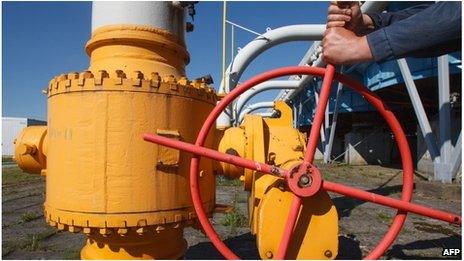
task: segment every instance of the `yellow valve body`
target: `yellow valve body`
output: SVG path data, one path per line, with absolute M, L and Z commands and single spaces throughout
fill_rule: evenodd
M 45 215 L 47 222 L 61 230 L 85 233 L 89 239 L 81 252 L 81 257 L 87 259 L 157 259 L 180 258 L 185 252 L 186 242 L 183 238 L 183 228 L 194 223 L 196 217 L 191 200 L 189 186 L 189 169 L 191 154 L 145 142 L 141 136 L 147 132 L 193 143 L 202 124 L 217 102 L 214 90 L 201 81 L 189 82 L 185 76 L 185 66 L 189 58 L 185 45 L 180 39 L 166 31 L 145 26 L 118 25 L 101 27 L 94 32 L 86 47 L 91 59 L 89 70 L 79 73 L 74 72 L 60 75 L 51 80 L 47 88 L 48 108 L 47 162 L 40 158 L 31 164 L 30 151 L 42 152 L 41 145 L 26 138 L 33 130 L 28 128 L 19 138 L 17 152 L 25 155 L 16 156 L 20 163 L 35 171 L 46 167 L 46 192 Z M 200 167 L 203 176 L 199 180 L 204 209 L 209 213 L 213 211 L 215 203 L 215 180 L 212 161 L 203 158 Z M 213 146 L 214 136 L 210 135 L 205 144 L 208 148 Z
M 226 129 L 219 145 L 219 151 L 239 156 L 259 162 L 264 162 L 285 169 L 289 169 L 303 160 L 306 143 L 306 137 L 292 126 L 292 110 L 285 102 L 277 101 L 274 108 L 281 113 L 279 118 L 265 118 L 255 115 L 246 115 L 240 127 Z M 240 177 L 244 182 L 244 189 L 250 191 L 248 211 L 251 233 L 256 235 L 258 249 L 262 259 L 269 259 L 275 257 L 289 212 L 291 203 L 294 197 L 282 180 L 274 176 L 236 167 L 229 164 L 222 163 L 215 166 L 218 173 L 234 178 Z M 296 226 L 295 232 L 286 256 L 290 259 L 334 259 L 338 252 L 338 216 L 336 208 L 328 195 L 325 191 L 321 191 L 313 197 L 305 199 Z

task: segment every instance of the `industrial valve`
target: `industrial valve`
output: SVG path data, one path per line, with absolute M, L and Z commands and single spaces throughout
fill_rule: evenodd
M 20 167 L 27 172 L 44 174 L 46 179 L 46 199 L 44 205 L 44 216 L 47 222 L 58 229 L 74 233 L 83 232 L 87 238 L 86 243 L 81 252 L 81 259 L 176 259 L 184 255 L 188 243 L 183 237 L 183 228 L 195 223 L 196 217 L 188 187 L 189 154 L 161 146 L 154 147 L 141 139 L 142 134 L 149 131 L 168 138 L 193 142 L 202 123 L 217 102 L 214 90 L 202 79 L 189 81 L 185 75 L 185 67 L 190 58 L 184 40 L 185 10 L 176 2 L 93 2 L 92 35 L 85 48 L 90 58 L 90 68 L 81 72 L 71 72 L 54 77 L 44 91 L 48 99 L 48 127 L 28 127 L 17 137 L 15 159 Z M 215 180 L 212 161 L 204 161 L 201 165 L 204 174 L 199 184 L 202 190 L 202 206 L 210 214 L 215 209 Z M 206 144 L 213 146 L 214 133 L 208 136 Z
M 48 127 L 26 127 L 15 140 L 15 160 L 22 169 L 30 173 L 40 173 L 46 177 L 46 200 L 44 204 L 44 215 L 47 222 L 58 229 L 86 235 L 86 243 L 80 253 L 83 259 L 177 259 L 184 255 L 187 246 L 182 229 L 199 221 L 204 231 L 225 258 L 239 259 L 220 239 L 208 219 L 215 209 L 215 174 L 243 180 L 245 190 L 250 191 L 249 210 L 251 232 L 255 235 L 260 256 L 265 259 L 335 259 L 338 253 L 338 213 L 327 192 L 332 192 L 398 209 L 390 229 L 378 245 L 366 258 L 379 258 L 397 237 L 409 212 L 461 225 L 461 216 L 411 203 L 413 184 L 413 166 L 407 141 L 399 123 L 385 104 L 373 93 L 348 77 L 335 73 L 334 67 L 329 65 L 327 69 L 311 67 L 286 67 L 259 75 L 242 84 L 217 103 L 217 96 L 209 85 L 212 79 L 203 77 L 190 81 L 185 77 L 185 67 L 190 58 L 185 45 L 185 6 L 177 1 L 121 2 L 93 2 L 92 35 L 85 48 L 90 58 L 90 68 L 81 72 L 71 72 L 54 77 L 44 91 L 48 100 Z M 394 133 L 402 158 L 404 181 L 401 201 L 328 181 L 313 162 L 321 126 L 333 78 L 363 95 L 383 116 Z M 304 75 L 325 76 L 312 128 L 308 137 L 292 127 L 292 111 L 285 102 L 275 102 L 275 109 L 280 112 L 278 118 L 267 118 L 247 114 L 241 126 L 225 130 L 217 151 L 213 150 L 216 132 L 210 130 L 220 113 L 238 96 L 252 87 L 267 80 L 288 75 Z M 154 146 L 143 139 L 158 144 Z
M 337 73 L 331 64 L 327 68 L 309 67 L 286 67 L 270 71 L 256 76 L 237 87 L 220 101 L 206 119 L 194 144 L 147 133 L 143 136 L 146 141 L 192 153 L 190 168 L 190 186 L 193 203 L 200 222 L 205 232 L 222 255 L 230 260 L 239 258 L 222 242 L 209 221 L 201 202 L 198 172 L 201 157 L 212 159 L 221 162 L 220 173 L 234 177 L 241 176 L 245 183 L 245 189 L 251 189 L 250 207 L 251 231 L 257 235 L 257 243 L 260 255 L 264 259 L 300 258 L 305 259 L 333 259 L 337 256 L 338 244 L 333 236 L 338 234 L 338 229 L 333 227 L 337 224 L 337 214 L 326 192 L 332 192 L 393 208 L 398 210 L 389 229 L 380 242 L 365 259 L 377 259 L 389 248 L 403 227 L 408 212 L 414 213 L 454 224 L 461 225 L 461 216 L 416 204 L 411 202 L 413 190 L 413 165 L 408 143 L 400 124 L 394 115 L 378 96 L 357 82 L 343 75 Z M 331 86 L 334 79 L 355 90 L 377 109 L 392 130 L 402 158 L 403 176 L 403 186 L 401 199 L 395 199 L 322 179 L 323 175 L 313 163 L 314 156 L 319 138 L 319 132 L 329 98 Z M 264 133 L 263 124 L 252 124 L 247 121 L 253 121 L 254 116 L 248 116 L 241 128 L 226 131 L 218 151 L 205 147 L 206 137 L 218 116 L 228 105 L 242 93 L 256 85 L 270 79 L 290 75 L 310 75 L 324 77 L 319 100 L 303 158 L 297 156 L 294 165 L 277 163 L 273 155 L 264 147 L 250 143 L 248 129 L 255 128 L 250 132 L 255 136 Z M 319 225 L 326 226 L 328 230 L 321 231 Z M 270 127 L 268 138 L 272 138 L 272 132 Z M 236 136 L 235 142 L 230 142 L 232 136 Z M 263 121 L 270 122 L 270 118 Z

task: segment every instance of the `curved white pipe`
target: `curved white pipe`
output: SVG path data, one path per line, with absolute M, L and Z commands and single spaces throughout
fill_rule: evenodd
M 273 108 L 274 106 L 274 102 L 258 102 L 260 103 L 255 103 L 248 106 L 240 113 L 239 120 L 238 122 L 242 122 L 246 114 L 250 113 L 253 111 L 264 108 Z
M 293 25 L 281 27 L 267 32 L 255 39 L 242 48 L 233 61 L 228 67 L 225 74 L 225 79 L 222 79 L 218 93 L 223 94 L 227 93 L 236 86 L 243 72 L 252 61 L 260 54 L 266 50 L 282 43 L 294 41 L 307 41 L 320 40 L 325 29 L 325 24 L 320 24 L 318 25 Z M 215 126 L 223 128 L 232 126 L 232 122 L 231 115 L 223 112 L 221 115 L 221 122 L 217 122 Z M 231 105 L 229 110 L 234 112 Z
M 296 80 L 277 80 L 273 81 L 269 81 L 261 83 L 250 89 L 241 95 L 239 97 L 235 104 L 235 115 L 239 115 L 245 104 L 253 97 L 259 93 L 267 90 L 276 89 L 294 89 L 299 87 L 300 81 Z M 240 123 L 239 121 L 235 123 Z
M 258 115 L 259 115 L 263 117 L 263 118 L 272 117 L 273 113 L 271 112 L 259 112 L 255 114 Z
M 294 41 L 308 41 L 321 40 L 325 28 L 325 24 L 309 25 L 311 24 L 301 25 L 293 25 L 281 27 L 267 32 L 260 36 L 259 36 L 242 48 L 233 61 L 227 68 L 225 77 L 222 81 L 219 89 L 219 93 L 227 93 L 236 86 L 243 72 L 251 62 L 255 58 L 264 51 L 272 47 L 282 43 Z

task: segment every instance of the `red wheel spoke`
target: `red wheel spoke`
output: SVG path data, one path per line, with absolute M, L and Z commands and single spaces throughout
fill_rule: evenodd
M 453 213 L 443 211 L 404 201 L 392 198 L 358 189 L 340 184 L 327 181 L 323 181 L 322 187 L 327 191 L 333 192 L 354 198 L 374 203 L 404 211 L 414 213 L 420 215 L 429 217 L 440 220 L 445 221 L 450 223 L 461 224 L 461 217 Z
M 308 140 L 307 149 L 304 158 L 304 162 L 300 167 L 300 171 L 307 168 L 313 161 L 315 153 L 320 136 L 320 131 L 324 118 L 325 112 L 328 102 L 330 95 L 331 87 L 334 77 L 335 71 L 335 67 L 332 65 L 327 65 L 327 66 L 323 80 L 321 91 L 314 118 L 311 128 Z
M 168 147 L 184 151 L 189 152 L 196 155 L 209 158 L 215 160 L 228 163 L 245 168 L 255 170 L 263 173 L 281 176 L 284 177 L 286 172 L 285 170 L 277 167 L 262 163 L 246 159 L 236 156 L 220 152 L 207 148 L 176 140 L 157 135 L 149 134 L 147 133 L 143 135 L 144 140 Z
M 305 153 L 303 162 L 300 166 L 298 172 L 307 172 L 308 168 L 313 161 L 320 135 L 320 129 L 324 119 L 325 109 L 327 105 L 335 72 L 335 67 L 332 65 L 328 65 L 323 80 L 319 102 L 317 105 L 316 112 L 309 136 L 306 153 Z M 284 259 L 290 242 L 301 205 L 301 198 L 295 195 L 287 220 L 279 247 L 277 257 L 277 259 Z
M 295 195 L 294 199 L 292 200 L 292 204 L 290 209 L 289 216 L 288 216 L 282 237 L 280 243 L 276 257 L 276 259 L 281 260 L 285 259 L 285 257 L 295 225 L 297 220 L 301 205 L 301 198 Z

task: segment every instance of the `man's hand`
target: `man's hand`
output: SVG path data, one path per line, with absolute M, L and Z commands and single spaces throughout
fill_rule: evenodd
M 324 37 L 321 43 L 322 49 L 322 58 L 326 63 L 335 64 L 350 64 L 358 62 L 367 61 L 373 59 L 371 51 L 368 44 L 366 36 L 357 36 L 353 32 L 342 27 L 334 27 L 332 28 L 328 28 L 324 33 Z
M 368 15 L 363 15 L 361 11 L 360 6 L 358 1 L 332 1 L 328 9 L 327 28 L 338 27 L 343 27 L 353 32 L 357 35 L 363 35 L 367 33 L 370 29 L 373 29 L 373 23 Z

